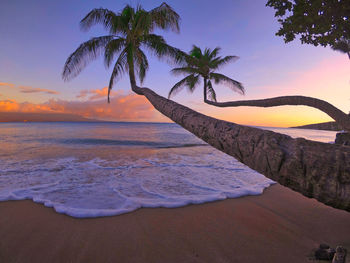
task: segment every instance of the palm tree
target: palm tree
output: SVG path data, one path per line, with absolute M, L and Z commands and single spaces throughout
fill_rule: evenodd
M 249 100 L 222 102 L 217 102 L 215 90 L 213 88 L 211 80 L 213 79 L 216 83 L 223 83 L 227 84 L 236 91 L 240 92 L 244 95 L 244 89 L 242 84 L 221 74 L 212 72 L 222 66 L 237 59 L 237 56 L 227 56 L 223 58 L 217 56 L 220 49 L 218 47 L 213 50 L 207 49 L 206 48 L 203 54 L 199 47 L 193 45 L 193 49 L 189 53 L 185 60 L 180 61 L 184 66 L 172 69 L 172 74 L 190 74 L 173 86 L 168 95 L 168 99 L 186 86 L 188 87 L 189 91 L 193 92 L 198 85 L 200 80 L 198 76 L 202 76 L 204 80 L 204 103 L 218 107 L 232 107 L 245 106 L 266 107 L 270 107 L 288 105 L 300 105 L 313 107 L 318 109 L 329 115 L 331 117 L 345 130 L 350 132 L 350 117 L 345 113 L 326 101 L 310 97 L 302 96 L 284 96 L 258 100 Z M 343 46 L 338 43 L 342 50 L 348 50 L 345 46 L 350 47 L 350 42 L 343 41 Z M 209 93 L 211 100 L 207 100 L 207 93 Z
M 175 84 L 170 91 L 168 95 L 168 98 L 177 93 L 186 86 L 187 86 L 190 92 L 193 92 L 200 82 L 200 75 L 203 79 L 204 85 L 204 102 L 207 102 L 207 94 L 209 94 L 210 99 L 216 102 L 216 94 L 211 81 L 214 80 L 215 84 L 225 84 L 237 92 L 244 94 L 244 88 L 241 83 L 222 74 L 214 72 L 222 66 L 239 58 L 236 56 L 226 56 L 223 58 L 217 56 L 221 48 L 217 47 L 213 50 L 206 48 L 203 53 L 201 49 L 194 45 L 187 58 L 181 67 L 175 68 L 171 71 L 174 75 L 184 74 L 188 75 L 186 77 Z
M 348 39 L 343 38 L 341 39 L 335 43 L 332 47 L 333 50 L 341 52 L 347 54 L 350 60 L 350 40 Z
M 105 51 L 105 61 L 112 61 L 116 53 L 120 53 L 112 73 L 109 89 L 113 86 L 114 79 L 128 69 L 131 89 L 138 94 L 144 95 L 157 110 L 212 146 L 234 157 L 251 168 L 284 185 L 307 196 L 315 198 L 326 204 L 350 211 L 350 147 L 320 143 L 299 139 L 293 139 L 289 136 L 223 121 L 207 116 L 160 96 L 148 88 L 141 88 L 136 85 L 134 70 L 138 70 L 141 82 L 148 66 L 145 58 L 139 50 L 141 45 L 147 47 L 160 57 L 167 56 L 179 61 L 184 58 L 183 53 L 178 50 L 167 45 L 162 37 L 151 34 L 155 28 L 178 30 L 178 16 L 168 5 L 164 4 L 148 12 L 139 7 L 136 11 L 127 5 L 118 15 L 106 9 L 93 9 L 81 22 L 82 28 L 88 28 L 94 24 L 101 23 L 110 31 L 110 35 L 92 39 L 84 43 L 68 58 L 63 71 L 63 78 L 67 80 L 77 75 L 87 63 Z
M 168 45 L 162 37 L 152 33 L 157 28 L 179 32 L 179 16 L 167 3 L 162 3 L 160 6 L 149 11 L 144 10 L 140 5 L 135 9 L 128 5 L 119 13 L 117 14 L 107 9 L 94 9 L 83 18 L 80 23 L 81 29 L 86 30 L 90 29 L 94 24 L 102 24 L 109 31 L 108 35 L 93 38 L 83 43 L 70 55 L 65 64 L 62 76 L 64 80 L 69 80 L 78 75 L 88 62 L 95 59 L 104 53 L 104 61 L 106 66 L 110 67 L 117 55 L 119 55 L 115 62 L 109 83 L 108 90 L 108 103 L 110 92 L 117 78 L 127 71 L 128 71 L 133 91 L 138 92 L 134 88 L 136 84 L 135 70 L 138 74 L 139 79 L 142 84 L 149 66 L 148 60 L 145 54 L 141 48 L 146 48 L 160 58 L 166 56 L 178 61 L 183 53 L 179 50 Z

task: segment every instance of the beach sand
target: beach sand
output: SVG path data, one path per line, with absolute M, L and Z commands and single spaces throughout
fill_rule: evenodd
M 28 200 L 0 202 L 0 262 L 146 262 L 304 262 L 317 262 L 309 258 L 320 243 L 327 243 L 333 247 L 340 244 L 350 250 L 350 213 L 323 205 L 315 200 L 307 198 L 278 184 L 268 187 L 261 196 L 251 196 L 173 209 L 159 208 L 143 208 L 131 213 L 118 216 L 90 219 L 77 219 L 57 213 L 52 209 Z

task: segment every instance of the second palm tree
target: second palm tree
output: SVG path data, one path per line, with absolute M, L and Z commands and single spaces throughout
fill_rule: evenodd
M 225 84 L 237 92 L 244 94 L 244 88 L 241 83 L 222 74 L 214 72 L 216 70 L 230 62 L 234 61 L 239 58 L 236 56 L 227 56 L 223 57 L 217 56 L 221 48 L 217 47 L 213 50 L 206 48 L 203 53 L 200 47 L 194 46 L 180 67 L 174 68 L 171 72 L 176 75 L 182 74 L 186 74 L 186 77 L 175 84 L 171 89 L 168 95 L 169 98 L 187 86 L 190 92 L 193 92 L 200 82 L 200 77 L 202 77 L 204 82 L 204 102 L 208 102 L 208 95 L 211 100 L 216 102 L 216 93 L 213 87 L 212 80 L 216 84 Z

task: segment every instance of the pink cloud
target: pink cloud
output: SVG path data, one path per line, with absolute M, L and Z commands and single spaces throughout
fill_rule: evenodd
M 19 86 L 18 89 L 19 89 L 21 93 L 44 93 L 51 94 L 55 95 L 60 93 L 54 90 L 47 89 L 35 88 L 28 86 Z M 14 88 L 15 86 L 15 84 L 3 82 L 0 82 L 0 86 Z
M 20 91 L 20 92 L 25 93 L 42 93 L 53 94 L 55 95 L 60 93 L 58 92 L 53 90 L 37 88 L 29 87 L 25 86 L 21 86 L 19 87 Z

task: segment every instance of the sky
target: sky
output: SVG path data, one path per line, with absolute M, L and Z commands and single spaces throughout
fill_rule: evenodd
M 77 77 L 68 82 L 63 81 L 61 75 L 66 58 L 82 43 L 93 37 L 107 34 L 102 26 L 96 26 L 86 32 L 80 30 L 79 21 L 94 8 L 107 8 L 117 13 L 127 4 L 134 6 L 141 4 L 147 11 L 160 5 L 163 1 L 153 0 L 136 1 L 96 0 L 62 0 L 58 1 L 38 0 L 1 0 L 0 8 L 0 112 L 16 112 L 63 113 L 76 114 L 90 118 L 113 121 L 137 121 L 170 122 L 170 120 L 160 114 L 142 97 L 131 92 L 127 75 L 120 79 L 113 88 L 111 103 L 107 104 L 107 88 L 112 70 L 105 67 L 102 59 L 91 62 Z M 310 96 L 326 100 L 346 113 L 350 112 L 350 61 L 346 55 L 334 51 L 329 48 L 302 45 L 298 39 L 286 44 L 281 37 L 275 35 L 279 28 L 273 9 L 265 6 L 267 0 L 222 0 L 218 1 L 206 0 L 170 0 L 166 2 L 181 16 L 180 33 L 155 31 L 163 36 L 169 44 L 188 52 L 194 44 L 202 48 L 210 48 L 221 47 L 221 56 L 232 55 L 240 56 L 238 60 L 221 68 L 220 72 L 242 83 L 246 91 L 246 95 L 241 95 L 224 86 L 214 85 L 218 101 L 257 99 L 286 95 L 299 95 Z M 299 106 L 285 106 L 269 108 L 244 107 L 230 108 L 217 108 L 203 103 L 202 84 L 192 93 L 184 90 L 174 96 L 173 100 L 212 117 L 247 125 L 285 127 L 328 121 L 333 120 L 322 112 L 309 107 Z M 166 97 L 171 87 L 182 78 L 171 75 L 170 70 L 175 67 L 148 54 L 150 67 L 143 85 Z

